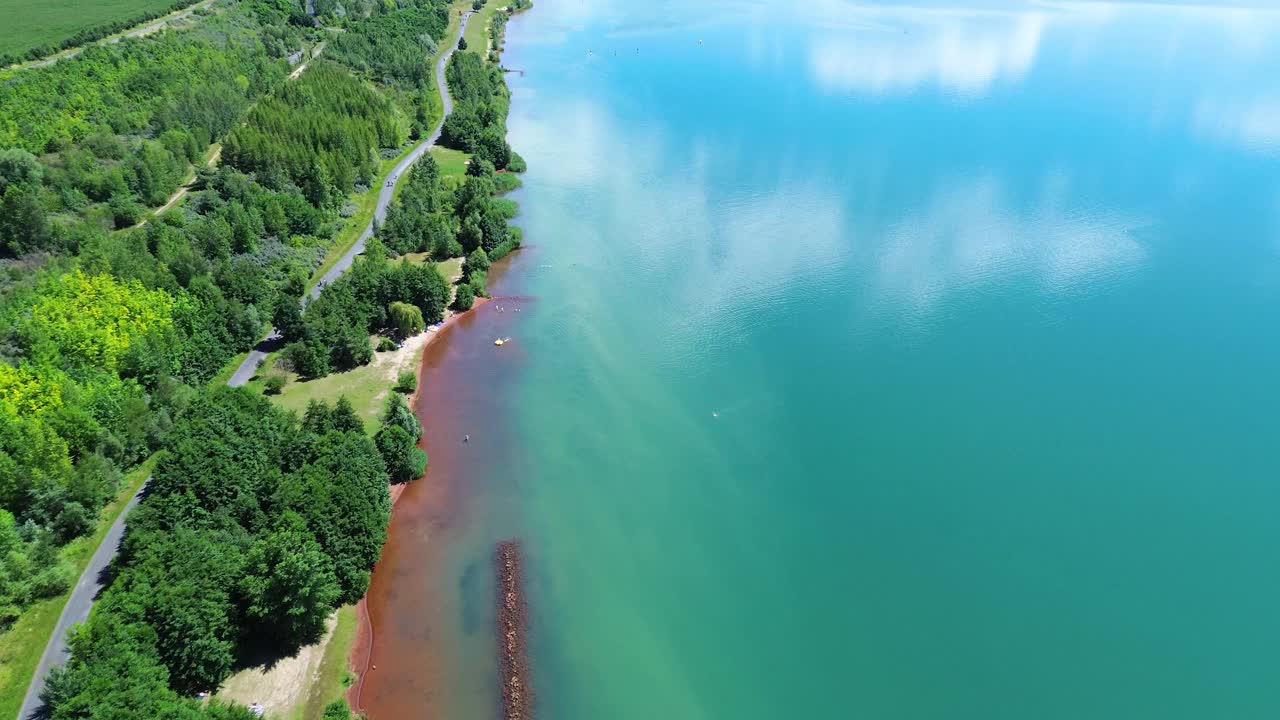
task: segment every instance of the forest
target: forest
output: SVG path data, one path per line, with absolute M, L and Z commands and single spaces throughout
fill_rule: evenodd
M 427 460 L 414 445 L 422 429 L 396 395 L 376 436 L 359 438 L 348 409 L 314 407 L 297 420 L 240 391 L 206 389 L 218 373 L 275 325 L 285 337 L 284 362 L 308 378 L 369 363 L 375 335 L 405 338 L 483 293 L 488 261 L 519 245 L 518 229 L 507 226 L 514 204 L 495 196 L 515 185 L 478 156 L 464 178 L 443 177 L 428 154 L 414 166 L 386 220 L 353 268 L 303 309 L 300 302 L 360 192 L 379 185 L 382 159 L 396 156 L 439 115 L 427 59 L 443 40 L 448 20 L 445 0 L 396 0 L 328 6 L 317 28 L 293 0 L 220 1 L 192 28 L 96 46 L 49 67 L 0 74 L 5 100 L 0 106 L 0 633 L 34 601 L 64 592 L 75 576 L 59 548 L 92 530 L 126 472 L 157 455 L 152 495 L 136 510 L 111 588 L 74 644 L 73 660 L 51 689 L 55 717 L 138 717 L 124 708 L 152 707 L 157 718 L 202 712 L 220 717 L 243 717 L 236 708 L 198 707 L 178 698 L 192 689 L 215 689 L 248 650 L 247 637 L 282 643 L 305 643 L 334 606 L 360 596 L 387 521 L 380 511 L 387 482 L 418 478 Z M 467 70 L 451 72 L 450 86 L 496 129 L 504 127 L 507 95 L 501 76 L 465 60 Z M 430 263 L 396 261 L 409 252 L 468 258 L 456 292 Z M 159 588 L 209 589 L 209 579 L 176 564 L 202 557 L 221 588 L 195 605 Z M 331 504 L 367 519 L 317 517 L 300 499 L 322 491 L 348 493 Z M 331 53 L 288 80 L 290 54 L 323 39 L 332 42 Z M 346 471 L 354 478 L 347 489 L 314 487 L 317 477 Z M 283 608 L 292 585 L 309 588 L 311 606 Z M 151 216 L 182 185 L 190 189 L 180 205 Z M 101 686 L 128 666 L 138 682 Z M 269 581 L 287 570 L 299 581 L 286 588 Z M 503 139 L 499 154 L 518 164 Z M 217 458 L 196 448 L 226 447 Z M 111 703 L 88 702 L 106 693 Z
M 246 709 L 199 704 L 194 694 L 216 688 L 256 648 L 264 644 L 279 652 L 317 641 L 333 608 L 362 597 L 384 540 L 390 513 L 388 466 L 400 473 L 420 472 L 426 457 L 414 455 L 419 425 L 396 395 L 375 440 L 365 435 L 362 422 L 343 399 L 334 405 L 314 402 L 301 419 L 242 389 L 218 388 L 198 391 L 166 438 L 164 456 L 154 472 L 149 495 L 131 517 L 126 538 L 113 569 L 115 577 L 88 623 L 73 634 L 71 661 L 52 675 L 45 692 L 54 719 L 90 717 L 252 717 Z

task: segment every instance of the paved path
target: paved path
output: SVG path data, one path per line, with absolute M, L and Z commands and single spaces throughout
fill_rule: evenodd
M 357 240 L 321 278 L 316 284 L 302 299 L 303 306 L 320 294 L 324 287 L 336 280 L 352 266 L 357 255 L 361 254 L 373 232 L 374 222 L 382 223 L 394 194 L 395 185 L 410 167 L 439 139 L 445 118 L 452 112 L 453 103 L 448 91 L 445 76 L 447 64 L 464 32 L 468 21 L 473 13 L 469 11 L 463 15 L 457 37 L 439 61 L 436 68 L 437 85 L 440 89 L 443 109 L 441 121 L 429 136 L 414 147 L 412 151 L 394 167 L 381 188 L 375 208 L 374 217 Z M 228 384 L 233 387 L 243 386 L 253 378 L 259 366 L 282 340 L 273 327 L 268 335 L 253 349 L 232 376 Z
M 27 691 L 18 719 L 25 720 L 42 717 L 44 706 L 39 696 L 50 668 L 66 663 L 69 652 L 65 636 L 72 626 L 87 620 L 94 601 L 103 588 L 102 580 L 124 533 L 126 517 L 145 491 L 145 485 L 131 500 L 112 525 L 77 582 L 59 618 Z M 429 137 L 422 141 L 393 169 L 379 195 L 374 215 L 380 223 L 393 196 L 394 186 L 409 168 L 439 137 L 444 118 L 451 113 L 453 105 L 445 81 L 445 68 L 457 44 L 456 38 L 453 45 L 441 58 L 436 69 L 437 82 L 441 91 L 443 110 L 441 122 Z M 303 304 L 320 294 L 323 288 L 351 267 L 356 255 L 362 252 L 373 229 L 372 221 L 357 241 L 323 277 L 303 300 Z M 279 334 L 273 329 L 250 354 L 227 383 L 230 387 L 238 387 L 249 381 L 273 344 L 279 342 Z M 459 40 L 472 13 L 468 11 L 462 18 L 458 33 Z

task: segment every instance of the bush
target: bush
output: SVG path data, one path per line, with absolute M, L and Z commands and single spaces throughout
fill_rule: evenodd
M 518 153 L 512 150 L 505 169 L 513 173 L 522 173 L 527 170 L 527 166 L 526 162 Z
M 264 392 L 268 395 L 279 395 L 282 391 L 287 383 L 286 377 L 281 374 L 274 374 L 267 377 L 264 383 Z
M 416 390 L 417 384 L 417 374 L 413 371 L 402 371 L 398 377 L 394 389 L 398 392 L 405 394 L 411 394 Z
M 96 518 L 81 503 L 72 501 L 65 504 L 54 521 L 54 530 L 60 542 L 65 543 L 88 532 L 92 527 Z
M 457 46 L 458 50 L 465 51 L 467 48 L 467 43 L 465 38 L 460 38 Z
M 516 249 L 520 246 L 520 241 L 518 237 L 512 237 L 497 246 L 491 251 L 488 254 L 491 261 L 495 261 L 504 257 L 512 251 Z M 512 230 L 519 230 L 513 227 Z
M 139 203 L 124 195 L 113 196 L 108 204 L 115 230 L 131 227 L 141 220 L 144 209 Z
M 388 352 L 397 350 L 398 346 L 395 341 L 388 337 L 381 337 L 378 342 L 377 349 L 378 352 Z
M 346 702 L 342 699 L 338 699 L 325 706 L 323 714 L 323 720 L 350 720 L 351 716 L 351 712 Z

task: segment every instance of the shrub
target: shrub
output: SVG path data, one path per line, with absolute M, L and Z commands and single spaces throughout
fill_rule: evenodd
M 342 699 L 338 699 L 325 706 L 323 714 L 323 720 L 350 720 L 351 716 L 351 712 L 346 702 Z
M 398 392 L 406 394 L 412 393 L 416 390 L 417 384 L 417 374 L 413 371 L 404 371 L 399 374 L 394 389 Z
M 287 383 L 286 376 L 279 374 L 274 374 L 267 377 L 264 382 L 264 392 L 268 395 L 279 395 Z
M 388 352 L 397 350 L 398 347 L 395 341 L 388 337 L 381 337 L 378 342 L 377 349 L 378 352 Z

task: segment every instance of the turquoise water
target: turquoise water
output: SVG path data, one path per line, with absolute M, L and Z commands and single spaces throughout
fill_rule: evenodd
M 516 69 L 510 139 L 531 165 L 519 199 L 527 244 L 512 291 L 534 296 L 511 326 L 521 365 L 510 386 L 513 452 L 493 495 L 529 548 L 540 718 L 1196 719 L 1280 717 L 1280 462 L 1277 458 L 1280 266 L 1280 15 L 1264 10 L 1106 3 L 927 3 L 911 9 L 828 0 L 810 2 L 541 0 L 510 25 L 505 65 Z

